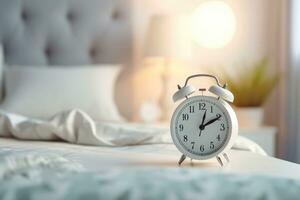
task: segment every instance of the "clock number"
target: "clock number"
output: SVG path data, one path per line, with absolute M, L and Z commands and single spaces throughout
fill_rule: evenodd
M 225 126 L 222 122 L 220 129 L 220 131 L 224 131 L 225 130 Z
M 220 120 L 221 116 L 221 114 L 216 114 L 216 117 L 220 119 L 217 120 Z
M 214 147 L 214 144 L 212 140 L 210 143 L 210 149 L 214 149 L 215 145 Z
M 218 134 L 217 139 L 219 142 L 221 140 L 220 135 L 221 134 Z
M 183 124 L 180 124 L 179 126 L 179 130 L 182 131 L 183 131 L 184 127 Z
M 192 149 L 194 149 L 195 142 L 191 142 L 192 146 Z
M 195 106 L 189 106 L 189 111 L 190 113 L 194 113 L 195 112 L 194 107 Z
M 203 152 L 204 152 L 205 148 L 204 150 L 204 145 L 200 145 L 200 151 Z
M 189 119 L 189 115 L 187 114 L 182 114 L 183 121 L 184 120 L 188 120 Z
M 184 135 L 184 142 L 187 142 L 188 140 L 188 139 L 187 135 Z
M 204 103 L 199 103 L 199 110 L 205 110 L 206 104 Z
M 210 106 L 210 112 L 213 113 L 213 106 Z

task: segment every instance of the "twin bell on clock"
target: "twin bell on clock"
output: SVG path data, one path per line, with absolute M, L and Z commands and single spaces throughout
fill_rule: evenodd
M 219 79 L 215 76 L 207 74 L 197 74 L 187 77 L 184 86 L 178 86 L 178 90 L 173 96 L 173 101 L 175 102 L 182 101 L 175 110 L 172 116 L 170 129 L 173 142 L 182 155 L 179 161 L 179 165 L 188 157 L 192 159 L 204 160 L 216 157 L 221 166 L 224 166 L 224 161 L 229 162 L 228 152 L 233 145 L 238 133 L 238 123 L 236 115 L 233 109 L 227 102 L 233 102 L 234 96 L 230 91 L 226 89 L 226 84 L 221 85 Z M 188 84 L 189 80 L 198 77 L 208 77 L 214 79 L 217 85 L 211 85 L 208 89 L 204 88 L 197 88 Z

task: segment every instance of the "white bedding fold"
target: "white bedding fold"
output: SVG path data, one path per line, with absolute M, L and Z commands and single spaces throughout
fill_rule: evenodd
M 114 146 L 137 145 L 146 144 L 171 143 L 171 137 L 168 129 L 160 128 L 155 128 L 144 125 L 128 123 L 104 122 L 96 123 L 85 113 L 77 109 L 66 111 L 57 114 L 48 120 L 34 119 L 19 115 L 5 112 L 6 111 L 0 111 L 0 136 L 5 137 L 12 137 L 27 140 L 62 140 L 70 143 L 105 146 Z M 258 153 L 266 155 L 263 149 L 253 142 L 245 138 L 239 137 L 234 146 L 234 148 Z
M 169 143 L 170 139 L 168 136 L 168 130 L 164 129 L 159 129 L 147 127 L 141 125 L 126 123 L 107 122 L 95 123 L 87 114 L 80 110 L 74 109 L 75 110 L 65 111 L 57 114 L 48 120 L 44 120 L 29 118 L 19 115 L 0 111 L 0 136 L 9 137 L 14 137 L 19 139 L 38 140 L 55 140 L 60 139 L 71 143 L 95 145 L 114 146 L 134 145 L 139 144 L 164 143 Z

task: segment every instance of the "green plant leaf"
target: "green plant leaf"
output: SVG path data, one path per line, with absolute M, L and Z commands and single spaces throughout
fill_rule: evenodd
M 222 69 L 220 71 L 221 77 L 227 82 L 229 90 L 234 94 L 235 98 L 234 105 L 241 107 L 251 107 L 260 106 L 263 104 L 270 93 L 274 88 L 279 80 L 279 74 L 273 74 L 273 75 L 268 72 L 268 60 L 265 58 L 263 58 L 252 64 L 248 65 L 242 65 L 238 70 L 234 77 L 227 72 L 226 70 Z

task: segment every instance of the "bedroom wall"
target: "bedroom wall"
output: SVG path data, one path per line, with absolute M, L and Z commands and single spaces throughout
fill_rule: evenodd
M 240 66 L 246 63 L 251 63 L 265 56 L 270 60 L 270 71 L 284 71 L 284 39 L 285 35 L 283 15 L 286 3 L 285 1 L 260 0 L 223 0 L 232 7 L 236 16 L 237 24 L 236 32 L 232 41 L 226 47 L 219 49 L 208 49 L 195 45 L 193 47 L 193 56 L 189 65 L 183 67 L 172 75 L 173 80 L 170 84 L 170 97 L 176 89 L 176 84 L 182 82 L 186 75 L 196 72 L 210 71 L 211 68 L 218 69 L 219 66 L 233 71 Z M 189 0 L 191 1 L 180 0 L 176 1 L 172 0 L 166 0 L 162 1 L 158 0 L 136 0 L 135 33 L 135 59 L 138 77 L 134 82 L 134 86 L 138 93 L 135 99 L 135 106 L 134 119 L 137 119 L 139 108 L 142 102 L 157 102 L 160 94 L 160 86 L 159 71 L 147 66 L 143 58 L 143 49 L 145 32 L 149 21 L 149 17 L 155 14 L 172 14 L 191 13 L 195 7 L 205 0 Z M 267 124 L 274 125 L 279 127 L 279 134 L 278 153 L 282 156 L 284 136 L 284 126 L 282 116 L 277 113 L 284 113 L 284 98 L 283 100 L 284 87 L 281 83 L 275 90 L 266 103 L 265 107 L 266 115 L 265 120 Z
M 240 61 L 251 61 L 260 58 L 265 55 L 268 55 L 270 50 L 271 44 L 274 41 L 272 29 L 273 23 L 272 24 L 274 2 L 270 0 L 240 0 L 242 1 L 234 0 L 226 0 L 224 1 L 233 8 L 237 21 L 237 29 L 234 38 L 226 47 L 219 49 L 209 49 L 196 46 L 194 48 L 194 56 L 193 61 L 196 66 L 202 66 L 221 65 L 232 66 L 236 64 Z M 136 30 L 137 48 L 137 58 L 141 57 L 143 38 L 148 21 L 150 16 L 156 14 L 168 14 L 191 13 L 195 7 L 205 0 L 192 0 L 188 1 L 181 0 L 177 1 L 169 0 L 162 1 L 156 0 L 146 0 L 142 1 L 137 1 L 137 17 L 135 18 L 138 29 Z

